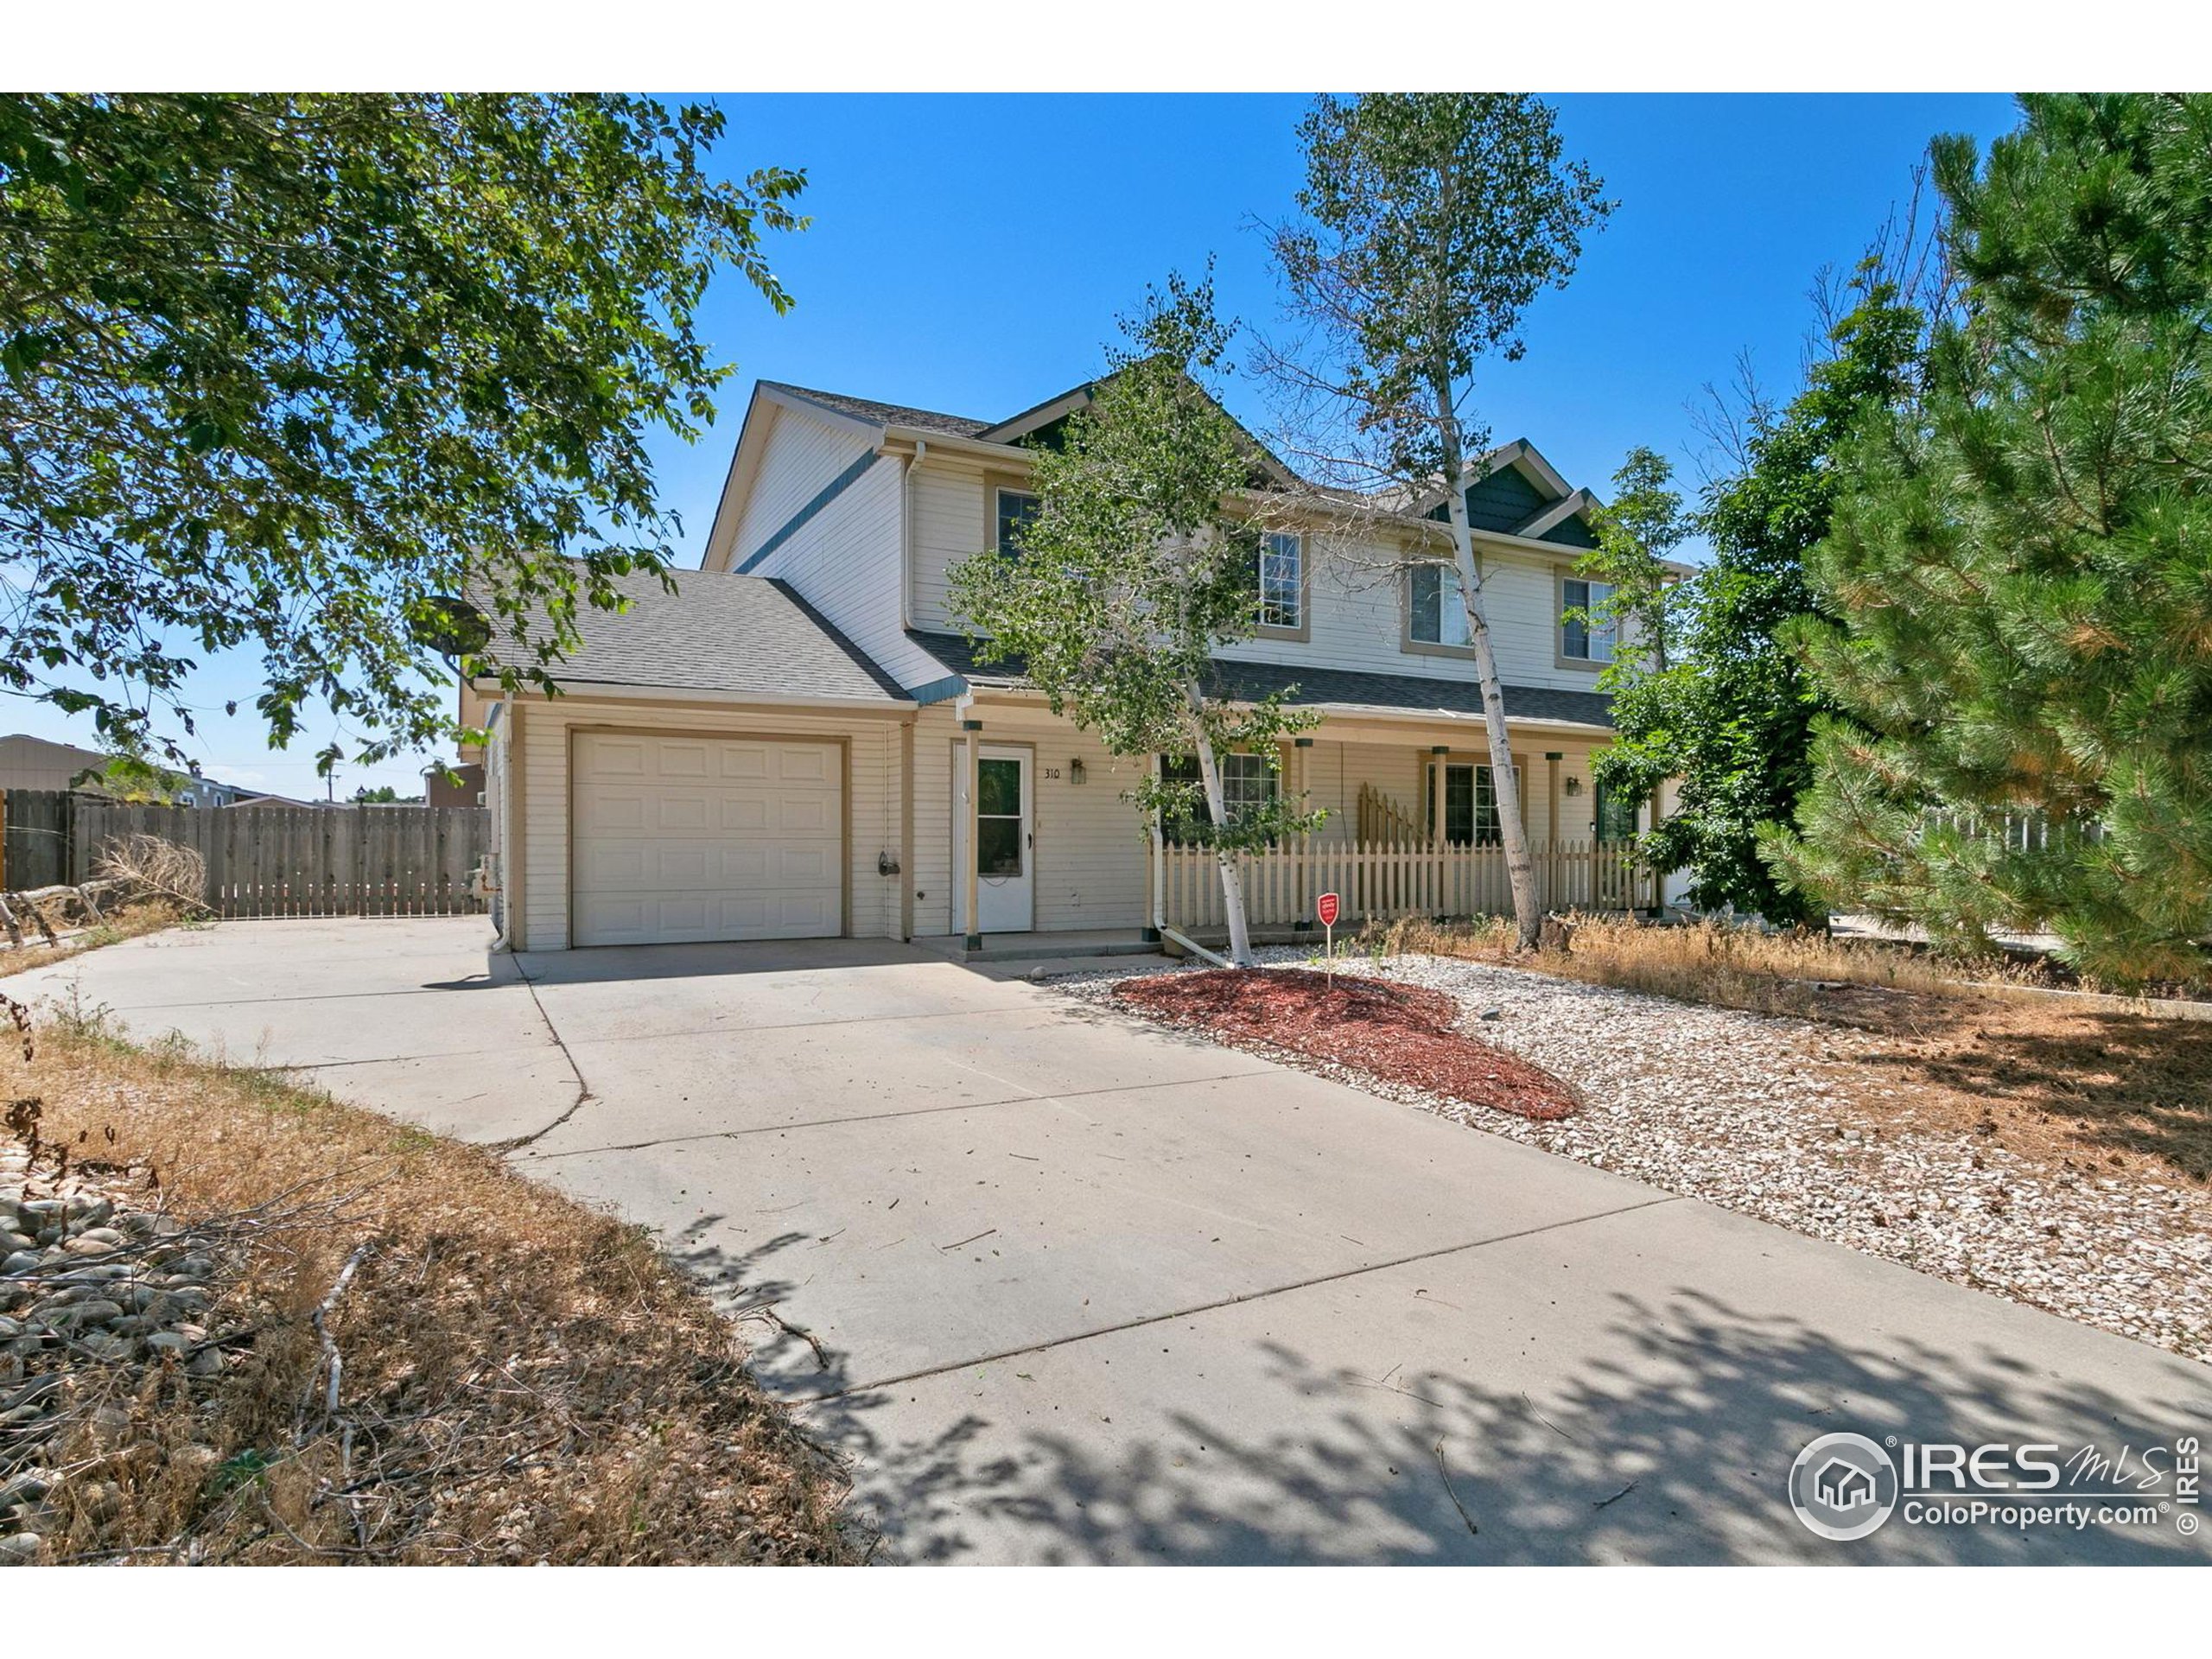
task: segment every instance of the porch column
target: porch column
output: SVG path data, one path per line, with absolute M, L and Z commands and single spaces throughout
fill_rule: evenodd
M 1145 943 L 1160 944 L 1166 920 L 1166 881 L 1164 835 L 1161 815 L 1156 811 L 1149 815 L 1148 905 L 1141 936 Z M 1156 785 L 1161 775 L 1161 757 L 1155 752 L 1149 760 L 1149 769 Z
M 1650 906 L 1656 914 L 1663 912 L 1664 903 L 1663 893 L 1664 875 L 1655 868 L 1649 872 L 1650 885 Z M 1647 828 L 1656 830 L 1660 820 L 1660 787 L 1655 785 L 1649 798 Z
M 962 728 L 966 736 L 966 763 L 965 868 L 962 876 L 965 893 L 966 945 L 969 950 L 980 950 L 983 944 L 979 917 L 979 824 L 980 734 L 983 722 L 976 719 L 963 719 Z
M 1548 814 L 1542 900 L 1541 907 L 1548 910 L 1554 907 L 1553 895 L 1556 887 L 1560 812 L 1560 768 L 1564 752 L 1546 752 Z
M 1447 860 L 1445 830 L 1445 790 L 1449 746 L 1440 744 L 1430 747 L 1432 779 L 1430 826 L 1436 883 L 1434 916 L 1441 922 L 1450 909 L 1446 891 Z
M 1298 839 L 1294 899 L 1294 932 L 1310 931 L 1313 923 L 1310 910 L 1313 895 L 1310 877 L 1310 834 L 1301 833 Z M 1315 741 L 1310 736 L 1301 735 L 1293 738 L 1294 783 L 1300 814 L 1310 812 L 1310 755 Z

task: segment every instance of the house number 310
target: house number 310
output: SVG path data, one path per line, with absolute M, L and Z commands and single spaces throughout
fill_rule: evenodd
M 1041 769 L 1041 777 L 1046 780 L 1058 780 L 1062 775 L 1062 768 L 1055 766 L 1046 766 Z

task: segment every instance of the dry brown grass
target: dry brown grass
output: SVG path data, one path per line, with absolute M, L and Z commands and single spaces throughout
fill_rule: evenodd
M 181 918 L 177 908 L 165 901 L 146 901 L 108 911 L 105 919 L 72 934 L 61 935 L 59 944 L 47 944 L 33 930 L 26 928 L 26 944 L 17 948 L 0 939 L 0 978 L 54 963 L 101 947 L 179 925 Z
M 1967 969 L 1891 943 L 1702 927 L 1659 927 L 1607 918 L 1578 918 L 1570 950 L 1516 955 L 1509 926 L 1401 924 L 1363 941 L 1371 950 L 1455 956 L 1702 1004 L 1847 1027 L 1859 1035 L 1849 1060 L 1828 1068 L 1861 1110 L 1878 1123 L 1909 1113 L 1916 1122 L 1991 1137 L 2011 1150 L 2052 1167 L 2094 1166 L 2154 1180 L 2181 1175 L 2196 1183 L 2212 1181 L 2212 1021 L 2183 1019 L 2116 998 L 2039 995 L 2033 970 L 2002 962 Z
M 1814 932 L 1768 933 L 1711 923 L 1662 927 L 1615 916 L 1572 917 L 1573 948 L 1531 960 L 1516 955 L 1511 924 L 1499 919 L 1451 925 L 1410 919 L 1378 931 L 1364 943 L 1391 954 L 1408 951 L 1507 962 L 1595 983 L 1767 1014 L 1825 1018 L 1831 993 L 1840 986 L 1948 996 L 1964 982 L 1994 995 L 2041 982 L 2037 969 L 2000 958 L 1968 963 L 1945 961 L 1909 946 L 1878 940 L 1838 938 Z
M 41 1098 L 47 1142 L 75 1148 L 189 1225 L 259 1211 L 265 1219 L 226 1262 L 210 1332 L 243 1331 L 223 1376 L 197 1382 L 170 1368 L 144 1371 L 67 1450 L 79 1473 L 59 1485 L 48 1560 L 452 1562 L 837 1562 L 851 1557 L 837 1527 L 838 1475 L 742 1370 L 731 1327 L 662 1257 L 645 1234 L 515 1176 L 498 1159 L 266 1077 L 112 1040 L 97 1015 L 67 1014 L 39 1030 L 35 1059 L 7 1052 L 0 1092 Z M 321 1347 L 308 1317 L 363 1246 L 359 1269 L 334 1303 L 327 1328 L 344 1360 L 340 1410 L 324 1419 Z

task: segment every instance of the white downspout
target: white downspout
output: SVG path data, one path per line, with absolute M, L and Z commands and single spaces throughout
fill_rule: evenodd
M 902 633 L 913 630 L 912 606 L 914 491 L 914 474 L 916 467 L 927 458 L 928 449 L 926 440 L 916 440 L 912 455 L 903 460 L 899 601 L 899 624 Z

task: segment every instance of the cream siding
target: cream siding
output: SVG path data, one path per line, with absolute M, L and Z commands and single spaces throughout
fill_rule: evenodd
M 1030 747 L 1035 839 L 1033 856 L 1034 925 L 1039 931 L 1136 927 L 1145 919 L 1149 844 L 1141 817 L 1120 795 L 1141 781 L 1147 763 L 1111 755 L 1096 739 L 1038 709 L 988 703 L 976 707 L 985 743 Z M 948 706 L 925 710 L 916 728 L 916 934 L 946 934 L 953 928 L 952 773 L 963 740 L 957 715 Z M 1074 782 L 1072 760 L 1083 761 L 1084 782 Z
M 912 474 L 913 550 L 911 607 L 916 626 L 925 630 L 957 632 L 963 625 L 950 612 L 947 590 L 949 570 L 962 560 L 986 549 L 989 542 L 985 523 L 985 472 L 979 467 L 959 466 L 931 456 L 913 467 Z
M 519 759 L 519 792 L 511 804 L 527 822 L 520 861 L 519 949 L 560 950 L 569 945 L 569 802 L 571 734 L 579 728 L 627 727 L 654 731 L 846 739 L 848 862 L 847 933 L 855 938 L 896 937 L 899 924 L 899 876 L 880 874 L 879 859 L 896 859 L 901 848 L 899 721 L 829 713 L 815 715 L 771 709 L 727 710 L 643 702 L 593 701 L 570 696 L 554 704 L 525 705 L 516 753 L 508 758 L 510 775 Z
M 917 937 L 945 935 L 951 931 L 951 775 L 949 764 L 951 746 L 958 736 L 958 718 L 951 703 L 939 703 L 923 708 L 914 723 L 912 790 L 913 861 L 912 880 L 914 891 L 913 931 Z
M 1309 639 L 1252 639 L 1220 653 L 1233 658 L 1461 681 L 1472 678 L 1471 659 L 1403 650 L 1403 576 L 1382 545 L 1344 540 L 1317 532 L 1307 536 Z M 963 624 L 950 611 L 947 589 L 950 567 L 987 546 L 986 495 L 988 468 L 931 455 L 912 470 L 912 615 L 918 629 L 957 632 Z M 1485 591 L 1502 677 L 1508 683 L 1584 690 L 1592 689 L 1597 673 L 1555 665 L 1557 560 L 1512 549 L 1484 550 Z
M 920 685 L 944 677 L 943 666 L 906 638 L 899 613 L 899 576 L 904 508 L 902 480 L 906 464 L 894 457 L 884 457 L 876 461 L 748 574 L 783 579 L 850 641 L 903 687 Z
M 1146 761 L 1113 757 L 1092 737 L 1035 708 L 986 702 L 974 706 L 987 744 L 1028 745 L 1033 748 L 1035 925 L 1039 931 L 1138 927 L 1147 921 L 1149 842 L 1139 815 L 1120 798 L 1142 778 Z M 951 933 L 954 908 L 952 781 L 962 741 L 957 710 L 948 703 L 924 709 L 916 723 L 914 777 L 914 933 L 918 937 Z M 1349 842 L 1357 833 L 1358 788 L 1369 784 L 1415 817 L 1422 811 L 1430 743 L 1410 726 L 1404 739 L 1335 741 L 1325 722 L 1306 755 L 1306 785 L 1310 804 L 1332 814 L 1318 839 Z M 1580 778 L 1581 793 L 1560 798 L 1560 835 L 1586 841 L 1591 832 L 1590 743 L 1520 733 L 1515 745 L 1522 764 L 1523 804 L 1532 841 L 1551 840 L 1546 752 L 1559 750 L 1560 779 Z M 1488 764 L 1479 733 L 1461 729 L 1447 762 Z M 1298 756 L 1287 754 L 1281 787 L 1296 792 Z M 1084 760 L 1085 782 L 1073 784 L 1070 760 Z
M 868 450 L 868 445 L 855 434 L 781 404 L 772 404 L 771 424 L 731 543 L 729 569 L 736 569 L 839 473 Z
M 1475 675 L 1471 658 L 1404 650 L 1404 574 L 1389 567 L 1386 551 L 1363 544 L 1333 546 L 1319 536 L 1308 537 L 1310 637 L 1308 640 L 1251 639 L 1221 651 L 1224 658 L 1470 682 Z M 1491 548 L 1483 553 L 1484 591 L 1502 679 L 1508 684 L 1587 690 L 1596 674 L 1558 668 L 1554 660 L 1555 561 Z
M 1349 842 L 1357 836 L 1357 798 L 1363 783 L 1378 791 L 1405 813 L 1425 823 L 1427 797 L 1426 777 L 1432 742 L 1450 742 L 1446 765 L 1490 765 L 1488 748 L 1478 730 L 1461 729 L 1424 741 L 1410 729 L 1404 742 L 1332 741 L 1325 723 L 1313 733 L 1316 741 L 1306 760 L 1307 793 L 1312 805 L 1331 814 L 1317 837 L 1326 842 Z M 1589 760 L 1597 745 L 1525 732 L 1516 732 L 1512 748 L 1520 761 L 1524 823 L 1529 839 L 1539 843 L 1553 840 L 1547 753 L 1560 752 L 1558 836 L 1586 841 L 1592 828 L 1593 793 L 1590 784 Z M 1569 777 L 1580 780 L 1580 793 L 1570 797 L 1564 787 Z M 1285 788 L 1295 790 L 1295 771 L 1285 775 Z

